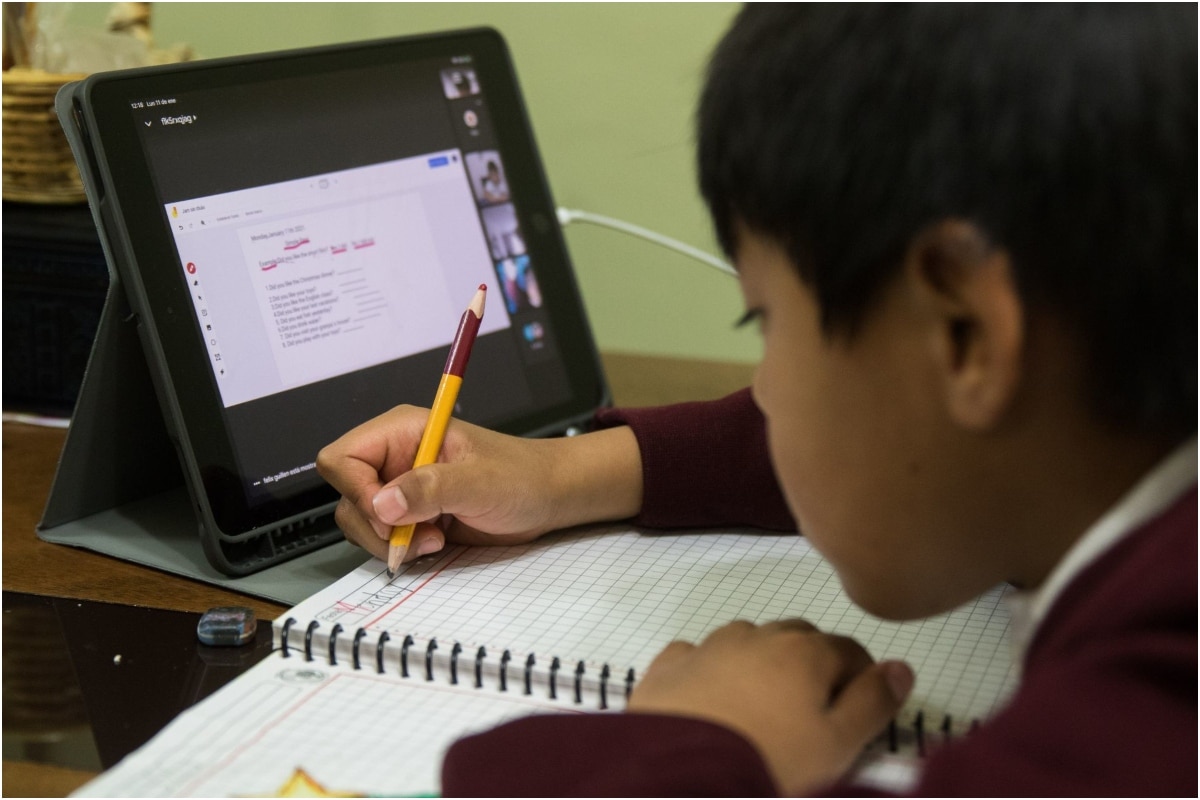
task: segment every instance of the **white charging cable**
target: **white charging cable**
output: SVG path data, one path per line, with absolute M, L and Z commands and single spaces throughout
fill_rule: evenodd
M 559 224 L 564 228 L 574 222 L 585 222 L 612 229 L 635 236 L 680 253 L 702 262 L 720 271 L 733 276 L 738 275 L 733 267 L 723 260 L 709 253 L 674 239 L 634 224 L 602 215 L 580 210 L 557 207 L 556 213 Z

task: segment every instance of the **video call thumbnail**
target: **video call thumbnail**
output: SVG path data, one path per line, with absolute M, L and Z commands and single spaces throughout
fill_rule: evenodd
M 526 246 L 520 230 L 514 207 L 511 203 L 502 205 L 484 208 L 482 212 L 486 235 L 493 260 L 498 261 L 509 258 L 525 255 Z
M 504 259 L 495 266 L 509 314 L 515 314 L 520 311 L 532 308 L 539 308 L 542 304 L 542 296 L 528 256 L 523 255 Z
M 455 99 L 480 94 L 480 87 L 474 70 L 467 68 L 442 69 L 441 75 L 444 93 L 448 99 Z
M 466 154 L 465 160 L 468 173 L 475 196 L 481 206 L 494 205 L 510 201 L 510 194 L 498 151 L 486 150 Z

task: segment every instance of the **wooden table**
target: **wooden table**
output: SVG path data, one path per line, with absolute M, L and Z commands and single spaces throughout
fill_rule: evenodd
M 273 619 L 286 610 L 286 606 L 91 552 L 42 542 L 34 534 L 50 487 L 66 431 L 5 422 L 3 429 L 3 590 L 23 593 L 197 612 L 219 605 L 251 606 L 262 619 Z M 748 385 L 753 374 L 751 365 L 607 353 L 603 358 L 615 403 L 624 406 L 641 406 L 717 398 Z M 64 796 L 91 778 L 94 774 L 45 764 L 4 761 L 3 796 Z

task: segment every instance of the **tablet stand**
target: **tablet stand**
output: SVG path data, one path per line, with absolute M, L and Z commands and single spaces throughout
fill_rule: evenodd
M 131 313 L 119 280 L 112 277 L 82 385 L 41 526 L 52 527 L 182 485 L 183 476 L 165 429 Z

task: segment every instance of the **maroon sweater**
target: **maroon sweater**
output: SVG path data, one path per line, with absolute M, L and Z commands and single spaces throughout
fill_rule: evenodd
M 1195 486 L 1165 512 L 1117 544 L 1077 576 L 1057 598 L 1029 646 L 1021 686 L 1005 709 L 970 735 L 929 757 L 914 793 L 922 795 L 1120 795 L 1197 796 L 1197 500 Z M 677 717 L 625 713 L 620 715 L 540 716 L 518 720 L 454 744 L 442 765 L 445 795 L 598 796 L 763 795 L 777 792 L 757 751 L 740 735 L 712 723 Z M 784 529 L 791 522 L 767 462 L 761 417 L 745 391 L 715 403 L 689 404 L 663 409 L 604 412 L 601 425 L 630 424 L 639 439 L 645 472 L 645 504 L 639 523 L 658 527 L 745 524 Z M 727 480 L 742 473 L 753 476 L 733 489 L 724 488 Z M 837 786 L 832 793 L 863 794 L 853 786 Z

